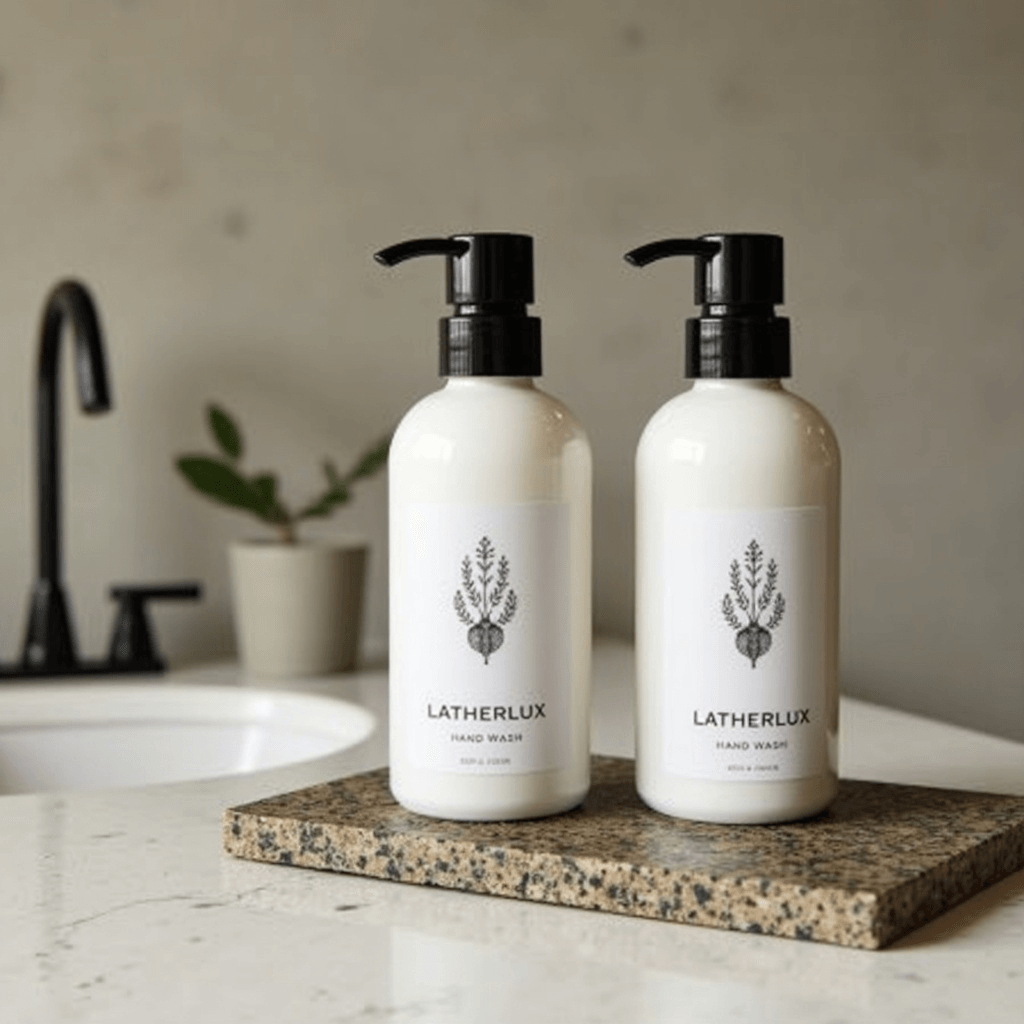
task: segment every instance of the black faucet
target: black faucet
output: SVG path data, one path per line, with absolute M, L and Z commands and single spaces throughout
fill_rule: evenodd
M 60 340 L 66 323 L 71 329 L 74 342 L 74 358 L 81 409 L 89 414 L 109 412 L 111 403 L 102 335 L 96 307 L 86 287 L 75 280 L 59 282 L 47 297 L 41 327 L 36 400 L 38 481 L 38 576 L 31 592 L 26 633 L 20 664 L 0 667 L 0 677 L 13 677 L 161 671 L 164 665 L 151 641 L 142 602 L 149 598 L 198 598 L 200 588 L 192 583 L 165 587 L 112 587 L 111 597 L 122 602 L 109 659 L 84 661 L 78 658 L 69 604 L 62 587 L 60 490 L 59 371 Z M 122 621 L 130 611 L 131 629 Z M 135 638 L 126 648 L 124 636 Z
M 65 321 L 72 327 L 75 348 L 74 357 L 81 408 L 89 415 L 110 411 L 111 404 L 102 337 L 96 307 L 84 286 L 73 280 L 57 284 L 46 301 L 41 328 L 36 399 L 38 488 L 38 576 L 32 591 L 22 662 L 27 670 L 69 670 L 78 660 L 69 610 L 62 586 L 60 499 L 59 371 L 60 342 Z

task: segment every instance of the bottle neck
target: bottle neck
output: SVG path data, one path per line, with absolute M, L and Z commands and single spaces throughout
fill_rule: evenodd
M 460 310 L 475 310 L 470 314 L 460 313 L 440 320 L 440 341 L 439 368 L 442 376 L 493 376 L 497 377 L 514 376 L 534 377 L 542 373 L 541 346 L 541 323 L 539 318 L 525 316 L 526 305 L 489 303 L 475 306 L 461 305 Z
M 710 306 L 706 308 L 724 311 L 723 315 L 687 319 L 684 349 L 684 372 L 687 377 L 730 380 L 743 379 L 778 379 L 791 376 L 790 341 L 790 326 L 788 318 L 775 316 L 769 304 L 740 306 Z
M 488 388 L 492 387 L 505 389 L 532 390 L 536 387 L 534 378 L 530 377 L 494 376 L 460 376 L 445 377 L 444 389 L 449 390 L 455 390 L 471 388 L 478 389 L 482 387 Z
M 778 378 L 695 378 L 693 382 L 693 391 L 712 391 L 726 389 L 734 390 L 738 389 L 754 391 L 779 391 L 784 390 L 782 380 Z

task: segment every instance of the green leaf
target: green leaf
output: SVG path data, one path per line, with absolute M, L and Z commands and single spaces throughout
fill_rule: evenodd
M 390 433 L 379 439 L 361 455 L 349 472 L 346 479 L 350 481 L 367 478 L 377 473 L 386 465 L 391 439 Z
M 326 478 L 331 489 L 344 487 L 344 482 L 332 460 L 325 459 L 323 465 Z
M 228 463 L 205 456 L 184 456 L 177 460 L 177 468 L 197 491 L 228 506 L 251 512 L 261 518 L 266 518 L 264 499 L 257 490 Z
M 300 520 L 309 518 L 326 517 L 332 513 L 335 506 L 325 495 L 324 497 L 300 510 L 297 514 L 296 519 Z
M 318 499 L 298 512 L 295 519 L 300 519 L 316 517 L 325 517 L 331 515 L 337 506 L 346 503 L 350 498 L 350 492 L 342 483 L 340 486 L 329 490 Z
M 217 443 L 224 455 L 233 460 L 237 460 L 241 457 L 244 445 L 240 429 L 235 421 L 222 407 L 212 404 L 208 408 L 208 418 L 211 431 Z
M 277 477 L 271 473 L 263 473 L 253 476 L 249 481 L 250 486 L 254 491 L 263 507 L 265 515 L 280 519 L 281 510 L 277 501 Z

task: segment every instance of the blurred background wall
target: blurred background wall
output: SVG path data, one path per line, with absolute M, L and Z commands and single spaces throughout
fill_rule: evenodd
M 107 332 L 116 412 L 85 421 L 65 388 L 67 571 L 83 650 L 97 654 L 107 643 L 109 581 L 198 577 L 208 586 L 204 604 L 156 610 L 164 650 L 177 664 L 230 654 L 232 646 L 224 544 L 261 529 L 190 494 L 171 468 L 174 454 L 207 446 L 202 408 L 214 397 L 239 414 L 255 465 L 282 466 L 288 493 L 314 487 L 325 453 L 344 461 L 436 384 L 436 320 L 444 310 L 441 265 L 416 264 L 388 274 L 369 260 L 374 248 L 415 234 L 508 229 L 536 234 L 538 313 L 544 318 L 546 382 L 589 426 L 596 462 L 596 629 L 628 637 L 632 628 L 632 457 L 643 423 L 680 387 L 680 330 L 692 300 L 689 267 L 668 263 L 639 274 L 620 260 L 625 249 L 658 236 L 728 230 L 777 231 L 787 239 L 787 311 L 794 323 L 795 388 L 827 412 L 844 452 L 843 689 L 853 694 L 1024 740 L 1024 298 L 1024 6 L 1015 0 L 695 1 L 674 0 L 216 0 L 1 0 L 0 5 L 0 489 L 0 657 L 18 655 L 35 550 L 32 390 L 39 305 L 55 278 L 74 273 L 95 288 Z M 378 478 L 318 533 L 365 532 L 374 543 L 367 626 L 371 649 L 386 645 L 386 483 Z

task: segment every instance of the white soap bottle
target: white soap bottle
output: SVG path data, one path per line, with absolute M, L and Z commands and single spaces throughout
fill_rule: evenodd
M 782 238 L 770 235 L 722 234 L 652 243 L 628 254 L 626 260 L 641 266 L 666 256 L 685 255 L 696 257 L 695 299 L 703 315 L 687 321 L 685 363 L 694 387 L 666 403 L 646 425 L 636 455 L 637 789 L 653 809 L 681 818 L 739 824 L 779 822 L 808 816 L 825 809 L 837 793 L 838 659 L 839 448 L 830 426 L 817 410 L 781 385 L 790 372 L 789 323 L 773 311 L 783 299 Z
M 507 820 L 548 815 L 576 807 L 588 792 L 591 634 L 591 452 L 585 433 L 564 405 L 534 386 L 541 372 L 540 320 L 526 314 L 533 297 L 532 238 L 524 235 L 487 233 L 408 241 L 381 251 L 375 258 L 389 266 L 414 256 L 437 254 L 447 257 L 447 300 L 457 308 L 440 322 L 442 388 L 417 403 L 398 424 L 389 455 L 390 788 L 405 808 L 435 817 L 463 820 Z

